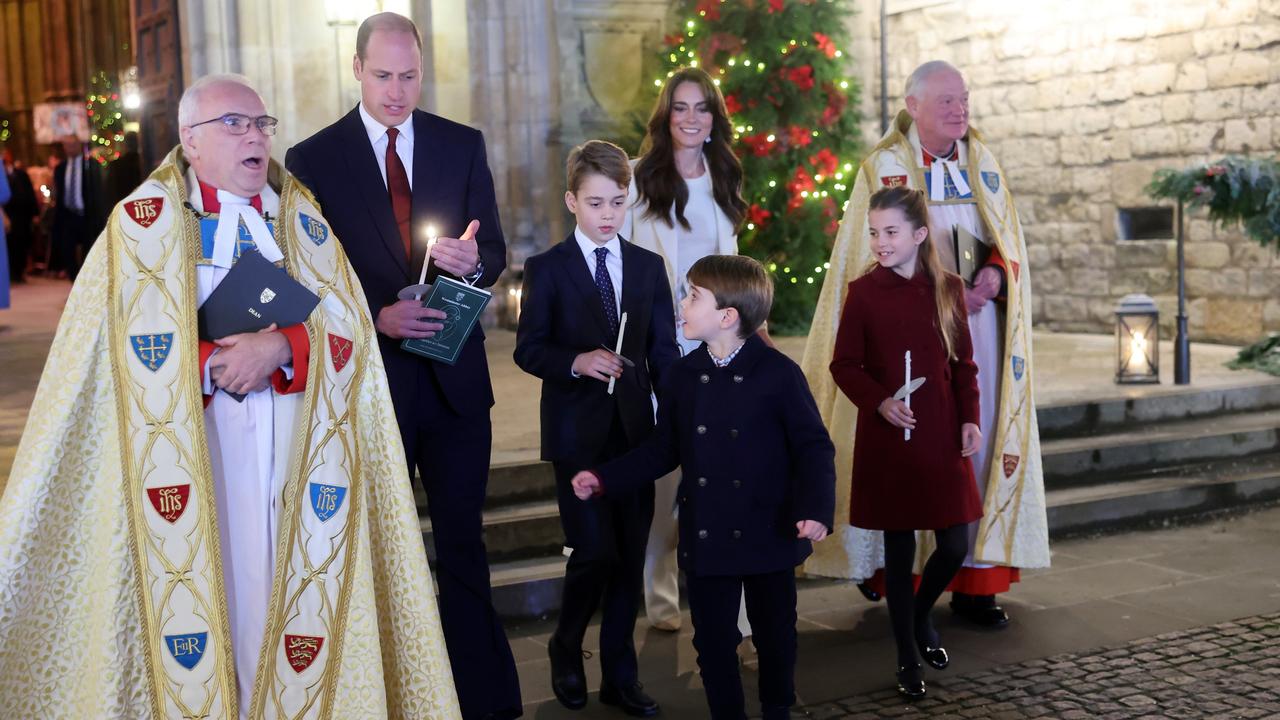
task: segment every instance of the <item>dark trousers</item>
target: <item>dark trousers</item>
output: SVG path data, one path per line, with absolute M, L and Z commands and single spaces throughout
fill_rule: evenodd
M 573 549 L 566 567 L 560 616 L 552 640 L 567 655 L 579 654 L 585 632 L 597 608 L 601 606 L 600 654 L 603 682 L 626 688 L 638 680 L 638 670 L 633 634 L 643 590 L 644 554 L 653 513 L 654 489 L 652 483 L 633 493 L 609 493 L 583 502 L 573 494 L 571 479 L 579 471 L 623 454 L 628 448 L 620 421 L 615 415 L 608 441 L 595 455 L 580 462 L 554 462 L 559 509 L 567 546 Z
M 74 280 L 82 263 L 81 246 L 87 246 L 85 239 L 88 232 L 88 224 L 84 215 L 67 210 L 59 212 L 56 216 L 53 228 L 52 269 L 66 271 L 70 279 Z
M 494 712 L 519 710 L 522 705 L 515 663 L 502 623 L 492 605 L 488 560 L 482 534 L 482 509 L 485 498 L 490 458 L 491 430 L 489 415 L 461 416 L 450 408 L 431 375 L 420 372 L 416 388 L 395 388 L 400 392 L 417 392 L 411 418 L 400 417 L 400 426 L 412 476 L 415 465 L 426 491 L 436 553 L 435 566 L 442 626 L 463 717 L 469 720 Z
M 796 584 L 793 568 L 775 572 L 736 576 L 685 576 L 694 631 L 693 641 L 711 716 L 715 720 L 745 720 L 744 698 L 736 650 L 742 638 L 737 626 L 738 611 L 743 594 L 758 656 L 760 700 L 765 720 L 786 720 L 795 701 L 794 670 L 796 659 Z

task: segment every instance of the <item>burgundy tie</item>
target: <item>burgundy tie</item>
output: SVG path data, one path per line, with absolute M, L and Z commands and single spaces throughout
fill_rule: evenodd
M 410 228 L 412 199 L 410 186 L 405 168 L 396 150 L 396 141 L 399 131 L 395 127 L 387 130 L 388 142 L 385 162 L 387 183 L 394 216 L 404 245 L 407 261 L 411 261 L 412 256 Z

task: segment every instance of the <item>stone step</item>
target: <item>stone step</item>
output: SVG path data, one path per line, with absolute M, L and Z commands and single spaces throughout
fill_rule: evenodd
M 1170 472 L 1147 473 L 1109 483 L 1046 491 L 1048 521 L 1051 537 L 1056 538 L 1119 529 L 1128 529 L 1161 525 L 1178 518 L 1201 516 L 1244 507 L 1255 507 L 1280 501 L 1280 452 L 1242 459 L 1218 461 L 1182 467 Z
M 490 561 L 515 561 L 558 554 L 563 546 L 564 536 L 560 525 L 558 506 L 555 500 L 526 502 L 485 509 L 483 519 L 483 536 Z M 435 553 L 432 523 L 425 514 L 420 513 L 419 524 L 430 562 L 435 562 Z
M 1187 465 L 1168 472 L 1144 473 L 1101 484 L 1047 491 L 1046 496 L 1049 533 L 1055 539 L 1099 532 L 1161 525 L 1174 520 L 1187 520 L 1232 510 L 1240 511 L 1280 502 L 1280 452 L 1246 458 Z M 546 617 L 558 610 L 565 560 L 559 552 L 550 552 L 540 557 L 509 561 L 496 561 L 491 565 L 495 605 L 503 616 L 514 618 Z
M 1118 476 L 1145 470 L 1156 470 L 1218 459 L 1238 458 L 1280 450 L 1280 409 L 1189 420 L 1138 424 L 1098 436 L 1050 440 L 1042 442 L 1042 454 L 1046 488 L 1051 490 L 1074 485 L 1095 484 L 1108 481 Z
M 1038 406 L 1037 415 L 1042 440 L 1100 435 L 1129 427 L 1137 423 L 1163 422 L 1215 417 L 1234 413 L 1263 411 L 1280 409 L 1280 377 L 1272 381 L 1246 379 L 1233 386 L 1199 390 L 1171 387 L 1166 392 L 1154 394 L 1147 393 L 1085 402 Z

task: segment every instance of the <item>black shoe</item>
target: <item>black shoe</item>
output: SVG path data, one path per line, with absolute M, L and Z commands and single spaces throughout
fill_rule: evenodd
M 931 622 L 926 619 L 923 624 L 918 623 L 915 628 L 915 635 L 917 639 L 917 647 L 920 655 L 930 667 L 939 670 L 947 668 L 949 664 L 949 656 L 945 648 L 941 647 L 938 635 Z
M 923 679 L 920 665 L 916 663 L 909 666 L 898 666 L 896 674 L 897 682 L 897 691 L 899 695 L 909 702 L 923 699 L 926 695 L 926 688 Z
M 553 692 L 560 703 L 570 710 L 582 709 L 587 703 L 587 690 L 582 660 L 584 653 L 580 650 L 574 651 L 563 649 L 553 635 L 548 645 L 551 670 L 551 684 Z
M 995 604 L 995 596 L 973 596 L 954 593 L 950 605 L 952 611 L 958 616 L 980 627 L 993 628 L 1001 628 L 1007 626 L 1009 622 L 1009 618 L 1007 614 L 999 605 Z
M 945 648 L 941 647 L 932 647 L 921 643 L 919 650 L 921 656 L 929 666 L 935 669 L 940 670 L 946 669 L 949 665 L 949 656 Z
M 877 602 L 882 599 L 882 595 L 873 589 L 866 583 L 857 583 L 856 587 L 859 591 L 868 601 Z
M 633 682 L 630 686 L 616 687 L 612 685 L 602 683 L 599 695 L 600 702 L 607 705 L 617 706 L 627 714 L 636 717 L 652 717 L 659 713 L 660 708 L 657 702 L 643 692 L 643 686 L 638 682 Z

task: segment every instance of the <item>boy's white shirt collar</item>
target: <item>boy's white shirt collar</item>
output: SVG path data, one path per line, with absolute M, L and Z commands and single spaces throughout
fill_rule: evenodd
M 361 101 L 358 107 L 358 111 L 367 133 L 371 144 L 376 144 L 387 132 L 389 128 L 385 126 L 373 117 L 366 109 Z M 414 138 L 413 127 L 413 113 L 411 112 L 405 121 L 394 127 L 398 130 L 401 137 L 412 143 Z
M 594 252 L 596 248 L 603 247 L 607 248 L 610 253 L 621 260 L 621 242 L 617 233 L 604 244 L 600 245 L 587 236 L 579 227 L 575 225 L 574 234 L 576 240 L 584 256 L 590 261 L 595 263 L 595 256 Z

